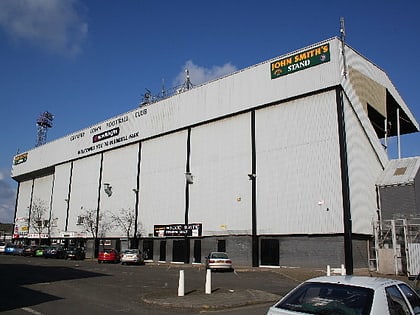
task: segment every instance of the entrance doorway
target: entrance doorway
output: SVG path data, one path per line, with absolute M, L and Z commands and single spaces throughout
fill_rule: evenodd
M 275 239 L 261 239 L 261 265 L 270 266 L 279 266 L 279 240 Z
M 153 260 L 153 240 L 143 240 L 143 249 L 144 259 L 147 260 Z
M 217 251 L 220 252 L 226 252 L 226 240 L 218 240 L 217 243 Z
M 189 263 L 189 240 L 187 239 L 183 239 L 181 240 L 174 240 L 173 243 L 172 261 L 175 262 L 180 262 Z
M 194 263 L 201 263 L 201 240 L 194 240 Z
M 162 240 L 161 242 L 160 240 L 160 250 L 159 261 L 165 262 L 166 260 L 166 240 Z

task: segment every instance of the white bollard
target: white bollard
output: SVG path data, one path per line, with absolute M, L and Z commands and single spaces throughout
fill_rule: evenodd
M 341 267 L 341 275 L 346 275 L 346 270 L 344 264 L 342 264 Z
M 184 296 L 184 270 L 180 270 L 179 278 L 178 295 L 179 296 Z
M 331 270 L 330 265 L 327 265 L 327 276 L 331 276 Z
M 205 290 L 205 294 L 211 294 L 211 270 L 209 269 L 207 269 L 206 276 Z

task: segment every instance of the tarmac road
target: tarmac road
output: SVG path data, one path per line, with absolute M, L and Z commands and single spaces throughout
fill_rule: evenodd
M 130 314 L 155 314 L 160 315 L 177 313 L 190 314 L 200 314 L 204 312 L 222 314 L 262 314 L 281 296 L 297 285 L 299 281 L 277 271 L 247 268 L 236 268 L 235 272 L 212 272 L 212 294 L 204 294 L 206 271 L 202 265 L 154 264 L 139 266 L 123 266 L 119 264 L 98 264 L 95 260 L 76 261 L 0 255 L 0 311 L 6 314 L 109 314 L 121 313 Z M 185 280 L 185 296 L 178 297 L 179 270 L 184 270 Z

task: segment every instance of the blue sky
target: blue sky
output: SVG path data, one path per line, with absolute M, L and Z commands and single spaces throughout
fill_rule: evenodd
M 12 158 L 18 150 L 22 152 L 35 147 L 37 131 L 36 120 L 41 113 L 47 110 L 54 114 L 54 126 L 48 132 L 48 141 L 58 138 L 137 107 L 147 87 L 155 95 L 162 90 L 162 81 L 167 89 L 183 82 L 185 68 L 189 69 L 192 83 L 197 84 L 295 50 L 339 34 L 340 16 L 345 18 L 347 43 L 383 69 L 389 76 L 418 121 L 420 120 L 420 58 L 420 28 L 419 24 L 420 0 L 346 1 L 251 1 L 230 1 L 222 0 L 202 1 L 66 0 L 0 0 L 0 114 L 2 127 L 0 157 L 0 223 L 12 222 L 17 185 L 10 177 Z M 402 157 L 420 156 L 420 134 L 402 136 Z M 391 138 L 390 158 L 397 158 L 396 140 Z

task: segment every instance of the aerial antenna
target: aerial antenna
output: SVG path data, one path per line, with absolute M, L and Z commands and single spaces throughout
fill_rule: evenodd
M 47 130 L 53 126 L 54 115 L 48 111 L 44 111 L 46 112 L 41 113 L 36 122 L 36 123 L 38 127 L 37 136 L 37 140 L 36 145 L 37 147 L 42 145 L 46 143 L 47 135 Z
M 179 89 L 176 90 L 176 93 L 179 93 L 184 92 L 192 88 L 193 87 L 193 83 L 192 85 L 189 74 L 189 70 L 187 68 L 185 71 L 185 80 L 184 82 Z
M 162 78 L 162 89 L 161 94 L 162 92 L 162 98 L 165 98 L 166 96 L 166 92 L 164 78 Z
M 146 88 L 145 87 L 146 92 L 142 95 L 142 103 L 141 101 L 140 106 L 145 105 L 146 105 L 152 102 L 152 94 L 150 90 Z
M 342 48 L 343 64 L 344 68 L 343 73 L 345 78 L 347 78 L 347 69 L 345 53 L 345 32 L 344 17 L 341 17 L 340 20 L 340 37 Z
M 190 90 L 188 89 L 192 88 L 192 84 L 190 80 L 189 71 L 187 68 L 185 71 L 186 76 L 185 85 L 187 90 Z

